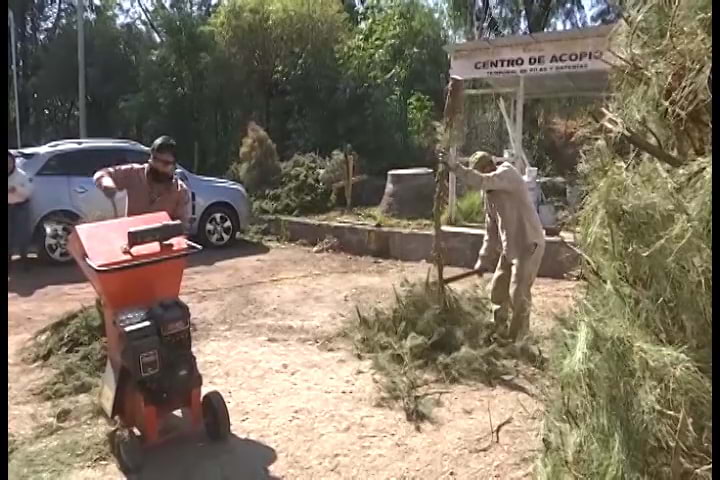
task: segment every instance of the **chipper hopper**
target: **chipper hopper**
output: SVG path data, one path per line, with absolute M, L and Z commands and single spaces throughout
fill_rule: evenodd
M 129 474 L 141 468 L 144 449 L 161 443 L 170 437 L 162 427 L 178 409 L 190 420 L 191 431 L 205 430 L 211 440 L 222 441 L 230 434 L 229 414 L 220 392 L 212 391 L 201 397 L 202 381 L 191 346 L 190 312 L 186 304 L 178 298 L 187 256 L 202 249 L 185 238 L 180 222 L 172 222 L 166 213 L 161 212 L 78 225 L 70 237 L 69 250 L 101 299 L 107 345 L 107 364 L 100 396 L 101 405 L 108 416 L 119 419 L 120 429 L 113 437 L 113 449 L 121 468 Z

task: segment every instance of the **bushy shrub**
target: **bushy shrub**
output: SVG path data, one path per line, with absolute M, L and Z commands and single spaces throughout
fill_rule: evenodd
M 413 155 L 425 166 L 433 166 L 437 144 L 440 136 L 438 123 L 435 119 L 436 114 L 432 100 L 427 96 L 416 92 L 409 99 L 407 103 L 408 131 L 411 146 L 415 151 Z
M 332 187 L 323 182 L 322 175 L 328 160 L 311 153 L 295 155 L 290 161 L 283 164 L 281 170 L 279 187 L 268 191 L 255 205 L 259 213 L 273 214 L 296 215 L 315 213 L 323 213 L 330 210 L 333 204 L 332 193 Z
M 711 312 L 712 257 L 711 248 L 711 161 L 700 160 L 690 167 L 676 172 L 672 180 L 661 166 L 647 162 L 628 172 L 623 165 L 604 166 L 594 163 L 592 188 L 581 216 L 582 246 L 593 261 L 588 294 L 563 329 L 554 364 L 561 390 L 551 399 L 545 443 L 548 448 L 541 463 L 541 478 L 554 479 L 570 474 L 593 478 L 710 478 L 712 413 L 711 354 L 712 323 Z
M 346 171 L 346 161 L 344 153 L 339 150 L 334 150 L 329 158 L 321 162 L 321 181 L 327 186 L 331 187 L 337 183 L 345 181 Z
M 484 223 L 485 215 L 485 211 L 484 198 L 481 192 L 477 191 L 468 191 L 463 196 L 458 199 L 456 206 L 456 224 L 475 224 Z
M 661 0 L 628 0 L 624 17 L 630 24 L 621 26 L 615 48 L 626 61 L 615 72 L 615 96 L 604 113 L 609 116 L 602 125 L 611 132 L 588 153 L 582 171 L 587 192 L 580 215 L 580 245 L 587 257 L 588 293 L 561 331 L 554 367 L 560 386 L 550 399 L 544 442 L 546 449 L 540 463 L 539 478 L 712 479 L 712 192 L 711 95 L 705 84 L 711 65 L 711 2 L 707 0 L 676 2 L 671 9 Z
M 256 195 L 277 185 L 281 173 L 281 169 L 275 145 L 265 131 L 254 122 L 250 122 L 247 131 L 247 135 L 243 138 L 237 161 L 231 165 L 227 175 L 231 179 L 241 182 L 251 195 Z

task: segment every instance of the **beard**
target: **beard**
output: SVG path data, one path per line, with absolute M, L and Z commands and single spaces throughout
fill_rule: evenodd
M 159 183 L 171 183 L 174 177 L 173 173 L 168 173 L 159 171 L 154 168 L 150 167 L 148 171 L 148 177 L 152 182 Z

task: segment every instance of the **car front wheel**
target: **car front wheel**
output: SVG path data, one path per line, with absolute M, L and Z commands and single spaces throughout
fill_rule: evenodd
M 73 227 L 76 222 L 67 215 L 61 214 L 48 215 L 40 224 L 36 236 L 37 240 L 39 257 L 44 261 L 55 264 L 64 264 L 70 262 L 72 258 L 68 250 L 68 240 Z
M 237 219 L 237 215 L 228 208 L 221 206 L 212 206 L 202 215 L 198 228 L 198 233 L 200 241 L 204 246 L 211 248 L 220 248 L 230 245 L 236 238 L 239 231 L 239 222 Z

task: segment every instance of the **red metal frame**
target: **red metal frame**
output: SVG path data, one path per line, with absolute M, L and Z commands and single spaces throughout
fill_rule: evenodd
M 203 415 L 201 401 L 201 387 L 194 388 L 186 395 L 180 398 L 176 398 L 160 406 L 154 405 L 146 401 L 145 397 L 129 382 L 121 380 L 123 396 L 119 405 L 117 414 L 123 426 L 127 428 L 137 428 L 141 434 L 144 446 L 155 446 L 183 434 L 189 434 L 199 432 L 203 427 Z M 163 420 L 176 411 L 188 409 L 190 414 L 191 427 L 188 431 L 171 433 L 164 436 L 160 435 Z
M 117 313 L 129 308 L 148 308 L 161 299 L 178 298 L 187 255 L 194 249 L 200 249 L 182 237 L 175 237 L 163 245 L 157 243 L 137 246 L 130 251 L 126 248 L 128 229 L 159 224 L 171 220 L 165 211 L 149 214 L 78 225 L 70 236 L 69 247 L 70 252 L 102 300 L 108 355 L 112 367 L 118 375 L 117 396 L 115 411 L 124 427 L 140 430 L 144 446 L 155 446 L 176 435 L 160 436 L 160 429 L 163 419 L 179 409 L 190 409 L 191 432 L 201 428 L 203 424 L 203 416 L 200 386 L 177 398 L 172 398 L 160 405 L 151 404 L 122 371 L 120 333 L 113 322 Z

